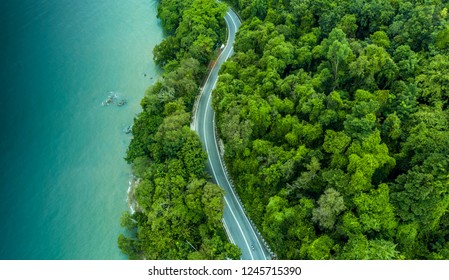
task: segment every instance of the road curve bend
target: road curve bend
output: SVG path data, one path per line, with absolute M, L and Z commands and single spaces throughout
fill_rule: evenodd
M 223 223 L 226 231 L 231 242 L 235 244 L 241 249 L 242 253 L 241 259 L 248 260 L 263 260 L 270 259 L 270 255 L 248 219 L 233 189 L 224 169 L 224 163 L 219 152 L 215 131 L 215 114 L 211 106 L 212 93 L 218 79 L 218 73 L 221 66 L 233 53 L 233 46 L 236 33 L 241 23 L 235 12 L 230 9 L 225 16 L 225 19 L 228 30 L 228 41 L 210 72 L 204 85 L 200 93 L 194 120 L 193 127 L 198 134 L 203 145 L 208 155 L 208 160 L 207 167 L 215 182 L 225 190 L 225 206 L 223 219 Z

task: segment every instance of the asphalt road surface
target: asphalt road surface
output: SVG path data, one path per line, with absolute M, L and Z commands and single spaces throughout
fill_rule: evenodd
M 199 136 L 208 155 L 208 162 L 207 167 L 215 182 L 225 190 L 225 207 L 223 221 L 225 229 L 231 242 L 235 244 L 241 249 L 242 253 L 241 259 L 248 260 L 263 260 L 270 259 L 270 255 L 248 220 L 242 207 L 237 198 L 224 169 L 224 163 L 219 153 L 217 141 L 214 131 L 215 123 L 215 114 L 211 106 L 211 94 L 216 84 L 220 67 L 233 53 L 233 45 L 236 33 L 241 23 L 236 14 L 230 9 L 225 17 L 228 30 L 228 40 L 226 45 L 223 49 L 216 63 L 212 69 L 202 89 L 193 125 Z

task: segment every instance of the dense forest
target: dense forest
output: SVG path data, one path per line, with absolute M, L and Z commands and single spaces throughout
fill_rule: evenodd
M 164 69 L 163 77 L 147 90 L 141 103 L 143 111 L 135 118 L 132 130 L 133 137 L 127 152 L 126 160 L 133 165 L 133 171 L 139 182 L 132 194 L 138 202 L 138 209 L 132 214 L 125 212 L 121 219 L 121 225 L 127 229 L 127 233 L 119 235 L 118 242 L 119 248 L 132 259 L 240 259 L 240 249 L 228 241 L 221 222 L 224 206 L 222 188 L 208 181 L 209 177 L 205 171 L 206 156 L 197 134 L 190 129 L 192 107 L 209 62 L 218 46 L 224 41 L 225 25 L 223 18 L 227 7 L 213 0 L 161 0 L 157 11 L 167 37 L 153 50 L 155 62 Z
M 219 134 L 225 144 L 225 159 L 246 209 L 280 259 L 449 259 L 449 19 L 448 15 L 449 1 L 443 0 L 229 0 L 230 4 L 238 11 L 244 22 L 237 35 L 234 56 L 223 66 L 218 84 L 214 92 L 213 105 L 217 114 Z
M 449 46 L 449 1 L 431 0 L 355 0 L 228 0 L 244 20 L 235 42 L 235 54 L 223 66 L 213 100 L 218 132 L 225 145 L 225 160 L 247 211 L 280 259 L 449 259 Z M 240 250 L 228 242 L 221 225 L 223 209 L 222 190 L 210 182 L 205 170 L 206 157 L 198 137 L 189 127 L 193 104 L 209 63 L 224 40 L 225 27 L 223 16 L 227 7 L 213 0 L 161 0 L 158 13 L 167 36 L 153 51 L 155 62 L 164 69 L 163 77 L 148 89 L 141 103 L 143 110 L 135 120 L 132 139 L 126 157 L 140 181 L 133 193 L 140 207 L 134 214 L 124 213 L 120 222 L 128 231 L 119 237 L 119 248 L 131 258 L 160 259 L 239 259 Z

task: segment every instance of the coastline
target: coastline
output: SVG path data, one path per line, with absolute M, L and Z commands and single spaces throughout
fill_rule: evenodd
M 136 212 L 142 212 L 142 210 L 138 203 L 135 193 L 136 188 L 139 184 L 141 180 L 142 179 L 135 177 L 137 176 L 132 175 L 128 182 L 129 184 L 127 192 L 127 199 L 126 199 L 129 211 L 131 215 L 135 213 Z
M 215 51 L 215 46 L 225 37 L 220 33 L 211 34 L 205 39 L 201 34 L 167 24 L 166 29 L 175 28 L 177 30 L 153 50 L 154 61 L 167 71 L 154 85 L 147 90 L 141 104 L 143 111 L 134 119 L 133 134 L 125 159 L 137 171 L 128 183 L 127 199 L 129 208 L 122 216 L 120 223 L 128 231 L 118 236 L 118 245 L 122 252 L 131 259 L 240 259 L 241 251 L 237 246 L 229 242 L 221 222 L 224 209 L 223 189 L 209 180 L 206 170 L 207 157 L 199 137 L 191 128 L 193 106 L 207 68 L 207 64 Z M 194 0 L 185 7 L 182 13 L 193 13 L 204 20 L 208 27 L 225 32 L 225 23 L 220 20 L 226 12 L 226 6 L 211 0 L 204 2 Z M 176 48 L 169 40 L 180 42 L 187 36 L 191 39 L 191 45 Z M 191 26 L 186 18 L 181 17 L 179 26 Z M 173 59 L 170 52 L 183 53 Z M 203 49 L 199 52 L 195 48 L 200 42 Z M 160 21 L 167 23 L 167 14 Z M 203 46 L 204 40 L 211 43 Z M 191 243 L 186 244 L 186 236 Z M 167 5 L 159 9 L 168 9 Z

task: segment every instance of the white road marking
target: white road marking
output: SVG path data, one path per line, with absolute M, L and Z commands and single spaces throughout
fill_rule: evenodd
M 253 232 L 254 236 L 257 241 L 258 244 L 260 249 L 263 254 L 265 260 L 267 259 L 261 244 L 258 237 L 256 235 L 254 231 Z M 243 213 L 245 213 L 238 199 L 237 198 L 235 193 L 232 187 L 231 187 L 231 191 L 238 205 L 242 212 Z M 237 30 L 237 28 L 235 22 L 230 14 L 228 12 L 229 17 L 231 20 L 234 26 L 235 30 Z M 214 132 L 214 140 L 216 151 L 217 149 L 217 154 L 219 154 L 218 148 L 216 142 L 217 144 L 216 138 Z M 219 160 L 222 168 L 224 171 L 224 166 L 222 162 L 221 156 L 219 156 Z M 224 173 L 227 183 L 231 186 L 231 183 L 230 183 L 226 173 Z M 244 215 L 247 221 L 251 228 L 252 228 L 251 224 L 248 219 L 246 215 Z M 214 131 L 215 129 L 215 112 L 213 117 Z M 210 103 L 210 99 L 211 95 L 210 95 L 207 102 L 206 107 Z M 229 54 L 228 52 L 228 58 L 229 56 L 230 52 Z
M 249 220 L 245 214 L 245 212 L 242 207 L 232 187 L 230 188 L 231 192 L 234 197 L 234 199 L 244 215 L 243 215 L 247 221 L 251 229 L 253 229 L 252 226 Z M 267 260 L 265 253 L 259 240 L 259 239 L 254 231 L 255 230 L 252 230 L 252 232 L 253 233 L 259 247 L 263 255 L 265 260 Z M 225 178 L 229 186 L 231 186 L 231 183 L 230 183 L 228 178 L 226 172 L 224 172 Z M 217 152 L 219 154 L 218 147 L 217 147 L 216 143 L 217 143 L 215 135 L 215 132 L 214 134 L 214 141 Z M 219 159 L 222 169 L 225 170 L 222 161 L 220 154 L 219 157 Z M 215 129 L 215 113 L 213 119 L 214 131 Z
M 245 243 L 251 256 L 251 259 L 254 260 L 254 258 L 247 240 L 243 231 L 235 215 L 226 198 L 224 196 L 225 202 L 230 210 L 232 215 L 234 218 L 239 229 L 241 233 Z M 208 156 L 210 164 L 213 174 L 216 179 L 218 179 L 216 175 L 215 170 L 214 168 L 208 152 L 209 151 L 207 143 L 207 134 L 205 133 L 205 129 L 203 129 L 203 132 L 205 143 L 206 152 L 208 153 Z M 206 106 L 205 116 L 207 115 L 207 113 L 210 108 L 208 105 L 209 104 L 211 94 L 210 93 Z M 206 126 L 206 118 L 207 117 L 204 117 L 203 124 L 203 128 L 207 127 Z M 217 181 L 218 184 L 218 180 Z
M 230 210 L 232 215 L 237 222 L 237 226 L 239 227 L 240 232 L 241 232 L 248 249 L 249 254 L 250 253 L 252 261 L 253 259 L 254 261 L 254 256 L 253 256 L 251 248 L 250 248 L 246 238 L 240 225 L 238 222 L 236 217 L 230 206 L 229 208 L 229 204 L 225 196 L 224 198 L 227 205 L 228 203 L 229 210 Z
M 208 111 L 211 107 L 210 102 L 212 94 L 212 91 L 215 87 L 218 80 L 218 74 L 206 102 L 206 109 L 204 113 L 203 126 L 203 132 L 205 143 L 206 152 L 208 153 L 209 161 L 215 178 L 218 179 L 216 175 L 215 170 L 209 156 L 209 150 L 207 142 L 207 136 L 205 131 L 206 123 L 206 116 Z M 252 226 L 243 209 L 232 187 L 230 188 L 231 192 L 236 202 L 243 214 L 248 224 L 251 229 L 265 260 L 267 259 L 263 248 L 261 244 L 259 239 L 254 231 Z M 239 228 L 252 259 L 254 259 L 251 249 L 240 225 L 225 196 L 225 204 L 227 205 Z M 219 56 L 217 60 L 217 64 L 220 60 L 222 55 L 227 52 L 226 61 L 233 52 L 233 46 L 229 44 L 229 39 L 231 36 L 231 31 L 228 26 L 228 41 L 223 51 Z M 213 127 L 214 131 L 213 136 L 214 138 L 215 148 L 217 152 L 222 170 L 224 170 L 224 166 L 218 149 L 217 142 L 215 134 L 215 114 L 213 111 Z M 201 100 L 207 84 L 210 82 L 210 78 L 214 69 L 214 67 L 210 72 L 202 89 L 200 93 L 201 96 L 200 99 Z M 237 31 L 237 26 L 231 14 L 228 11 L 227 16 L 232 22 L 235 31 Z M 229 229 L 223 219 L 224 224 L 226 232 L 227 232 L 231 242 L 235 244 L 233 239 L 230 233 Z M 225 179 L 230 187 L 231 185 L 227 176 L 226 172 L 224 172 Z M 196 121 L 198 125 L 198 118 L 197 116 Z M 229 21 L 225 19 L 229 26 Z M 197 109 L 196 115 L 198 116 L 198 110 Z

